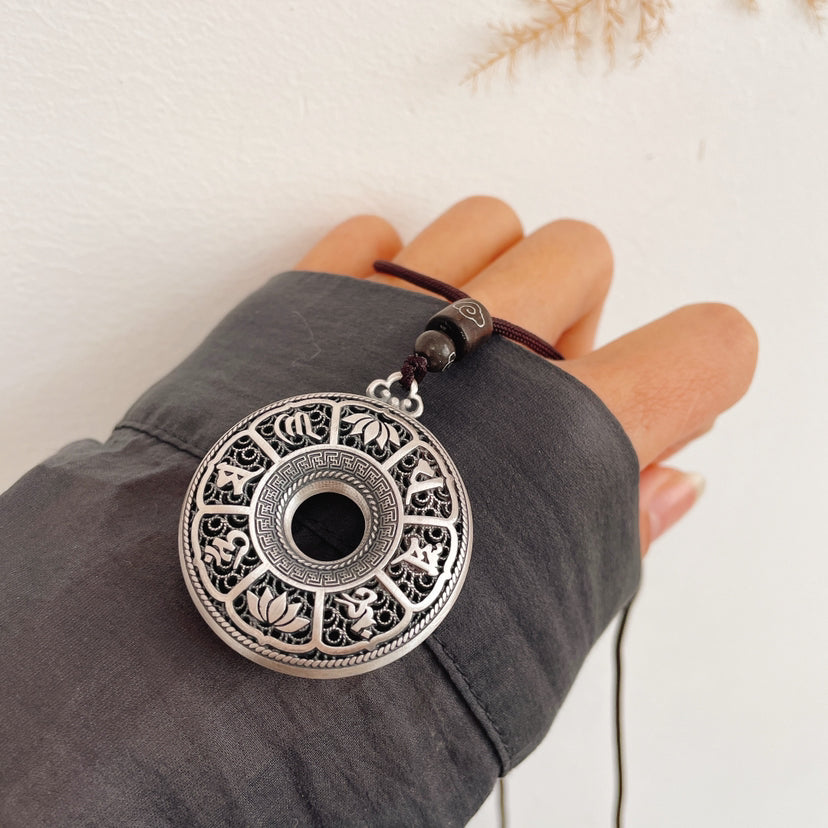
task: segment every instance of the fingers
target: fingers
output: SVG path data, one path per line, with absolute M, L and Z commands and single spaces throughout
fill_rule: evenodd
M 457 286 L 462 286 L 477 273 L 523 237 L 521 223 L 513 210 L 501 200 L 485 196 L 475 196 L 457 203 L 428 226 L 394 257 L 394 262 Z M 371 276 L 371 280 L 399 286 L 405 285 L 400 280 L 379 274 Z
M 665 457 L 711 426 L 716 417 L 744 394 L 756 366 L 757 338 L 749 323 L 735 309 L 719 304 L 689 305 L 589 354 L 612 271 L 612 255 L 604 237 L 593 226 L 577 221 L 556 221 L 523 239 L 519 221 L 509 206 L 494 198 L 476 197 L 457 203 L 403 249 L 395 231 L 385 220 L 371 216 L 354 217 L 335 228 L 302 259 L 297 267 L 359 275 L 369 272 L 375 258 L 388 258 L 463 287 L 496 314 L 525 327 L 556 344 L 570 359 L 562 366 L 591 387 L 613 411 L 634 443 L 642 469 Z M 401 286 L 398 280 L 379 275 L 374 279 Z
M 510 207 L 497 199 L 478 196 L 455 204 L 404 248 L 392 226 L 376 216 L 357 216 L 336 227 L 303 258 L 296 267 L 362 276 L 371 272 L 374 259 L 389 259 L 463 288 L 495 313 L 555 343 L 569 359 L 560 366 L 592 388 L 614 413 L 633 442 L 642 472 L 640 489 L 642 549 L 689 510 L 701 492 L 699 477 L 661 466 L 661 461 L 710 428 L 718 416 L 746 392 L 755 368 L 758 346 L 755 332 L 738 310 L 717 303 L 684 307 L 591 353 L 596 329 L 612 275 L 612 253 L 603 235 L 591 225 L 570 220 L 552 222 L 524 239 L 519 220 Z M 371 275 L 369 279 L 415 290 L 419 289 L 385 275 Z
M 300 263 L 299 268 L 365 275 L 376 258 L 392 258 L 396 262 L 465 289 L 498 316 L 502 316 L 556 343 L 567 357 L 577 357 L 591 350 L 602 307 L 612 278 L 612 253 L 603 235 L 589 224 L 571 220 L 554 221 L 523 240 L 521 224 L 514 211 L 500 199 L 478 195 L 456 203 L 403 248 L 394 230 L 384 220 L 371 216 L 358 216 L 333 229 Z M 368 276 L 370 280 L 415 290 L 422 290 L 389 276 L 377 274 Z
M 747 390 L 755 369 L 758 346 L 756 335 L 750 323 L 734 308 L 721 304 L 699 304 L 684 307 L 581 358 L 560 365 L 596 392 L 620 421 L 636 449 L 642 469 L 709 426 L 718 415 L 736 402 Z
M 705 484 L 704 478 L 700 475 L 657 465 L 647 467 L 641 474 L 639 491 L 641 554 L 646 554 L 651 543 L 684 516 L 692 507 L 703 493 Z
M 371 271 L 373 262 L 377 259 L 390 259 L 396 255 L 402 246 L 398 234 L 390 224 L 380 217 L 369 215 L 360 215 L 351 218 L 338 225 L 319 241 L 297 264 L 295 269 L 328 272 L 361 277 Z
M 464 289 L 484 304 L 493 315 L 508 319 L 553 342 L 564 355 L 570 358 L 579 356 L 591 350 L 604 301 L 612 280 L 613 262 L 611 250 L 603 234 L 590 224 L 573 220 L 559 220 L 544 226 L 511 248 L 466 284 Z

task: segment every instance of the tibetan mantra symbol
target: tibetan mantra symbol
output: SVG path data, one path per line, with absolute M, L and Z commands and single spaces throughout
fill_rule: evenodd
M 432 632 L 451 607 L 465 577 L 471 549 L 472 529 L 468 496 L 454 464 L 438 441 L 413 418 L 371 397 L 336 393 L 324 393 L 281 400 L 253 413 L 228 431 L 207 454 L 192 480 L 182 512 L 180 532 L 181 563 L 190 594 L 207 623 L 227 644 L 257 663 L 279 671 L 310 677 L 334 677 L 370 671 L 407 653 Z M 335 516 L 346 513 L 318 508 L 337 500 L 347 508 L 353 548 L 342 549 L 344 533 Z M 331 541 L 325 552 L 307 542 L 309 536 Z

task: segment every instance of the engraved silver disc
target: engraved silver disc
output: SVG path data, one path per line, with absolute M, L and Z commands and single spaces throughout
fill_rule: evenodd
M 472 522 L 467 492 L 452 460 L 436 438 L 414 418 L 371 397 L 338 393 L 320 393 L 281 400 L 253 413 L 229 430 L 210 450 L 195 472 L 182 509 L 179 544 L 182 569 L 190 594 L 206 622 L 228 644 L 248 658 L 274 670 L 310 677 L 337 677 L 365 672 L 389 663 L 414 648 L 436 628 L 455 601 L 467 571 L 472 541 Z M 325 494 L 346 497 L 361 515 L 365 530 L 353 549 L 334 559 L 320 559 L 298 540 L 295 518 L 308 499 Z

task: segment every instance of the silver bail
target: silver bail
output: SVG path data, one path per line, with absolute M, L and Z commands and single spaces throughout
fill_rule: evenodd
M 418 393 L 418 383 L 413 380 L 406 396 L 396 396 L 391 389 L 394 384 L 401 381 L 402 377 L 402 372 L 394 372 L 385 379 L 377 379 L 370 383 L 366 391 L 366 395 L 377 399 L 389 405 L 414 418 L 418 418 L 422 414 L 424 407 L 422 399 Z

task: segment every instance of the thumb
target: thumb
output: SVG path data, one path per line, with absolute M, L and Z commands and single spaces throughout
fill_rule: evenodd
M 641 472 L 639 493 L 641 546 L 642 556 L 646 553 L 651 543 L 673 525 L 689 511 L 704 491 L 705 481 L 701 474 L 684 472 L 673 468 L 657 465 L 650 465 Z

